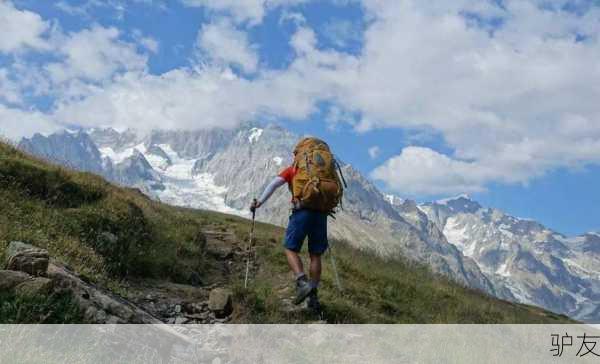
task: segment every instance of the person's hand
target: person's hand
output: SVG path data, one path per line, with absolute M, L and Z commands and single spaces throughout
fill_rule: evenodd
M 255 199 L 252 203 L 250 207 L 250 210 L 253 214 L 256 210 L 256 209 L 260 207 L 261 205 L 261 203 Z

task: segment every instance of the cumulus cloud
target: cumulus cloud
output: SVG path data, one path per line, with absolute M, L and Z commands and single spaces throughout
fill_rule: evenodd
M 100 81 L 109 78 L 119 71 L 129 71 L 142 70 L 146 67 L 147 57 L 137 52 L 135 45 L 120 40 L 120 31 L 114 27 L 106 28 L 95 24 L 92 28 L 62 36 L 57 42 L 55 53 L 65 58 L 59 62 L 45 65 L 53 81 L 59 83 L 74 79 L 82 79 L 90 81 Z
M 241 67 L 246 73 L 252 73 L 256 71 L 258 66 L 258 56 L 254 48 L 248 41 L 247 33 L 236 29 L 227 19 L 221 19 L 220 21 L 204 25 L 200 31 L 197 38 L 197 46 L 201 52 L 201 57 L 205 56 L 213 62 L 220 64 L 227 65 L 232 64 Z
M 502 9 L 491 2 L 434 2 L 400 1 L 396 2 L 364 1 L 376 19 L 365 35 L 366 41 L 359 74 L 353 92 L 343 96 L 344 104 L 362 111 L 365 116 L 358 128 L 362 130 L 383 127 L 418 128 L 423 126 L 439 132 L 454 152 L 450 157 L 409 149 L 385 164 L 372 175 L 387 182 L 389 187 L 400 193 L 407 191 L 423 194 L 455 193 L 481 189 L 491 181 L 511 183 L 527 181 L 558 167 L 574 167 L 589 163 L 598 163 L 600 154 L 600 111 L 595 100 L 600 99 L 600 89 L 594 86 L 600 79 L 600 69 L 594 64 L 600 53 L 597 36 L 600 14 L 597 8 L 592 8 L 582 16 L 562 10 L 539 6 L 535 1 L 504 1 Z M 502 25 L 491 34 L 489 25 L 477 26 L 464 17 L 466 10 L 484 22 L 493 18 L 502 19 Z M 417 156 L 431 161 L 436 167 L 392 170 L 390 166 L 416 166 Z M 578 41 L 578 34 L 590 35 L 584 42 Z
M 30 11 L 16 9 L 10 1 L 4 0 L 0 0 L 0 34 L 3 34 L 0 38 L 0 52 L 6 53 L 24 50 L 28 48 L 33 49 L 47 49 L 48 45 L 46 40 L 43 35 L 48 31 L 50 27 L 48 22 L 44 21 L 38 14 Z
M 372 171 L 371 178 L 384 181 L 388 189 L 402 192 L 406 195 L 452 194 L 457 191 L 470 192 L 478 192 L 484 189 L 480 186 L 494 177 L 490 170 L 471 162 L 458 161 L 424 147 L 406 147 L 401 154 L 390 159 Z
M 242 122 L 271 116 L 302 120 L 318 110 L 315 100 L 333 98 L 332 90 L 345 76 L 341 68 L 353 68 L 355 64 L 337 53 L 317 50 L 314 31 L 303 27 L 297 31 L 289 42 L 298 55 L 289 68 L 282 71 L 262 70 L 252 79 L 243 78 L 218 64 L 199 66 L 187 69 L 176 69 L 161 75 L 129 72 L 120 75 L 103 87 L 91 89 L 85 98 L 72 98 L 58 102 L 55 112 L 57 119 L 86 126 L 112 126 L 117 127 L 198 129 L 216 127 L 235 127 Z

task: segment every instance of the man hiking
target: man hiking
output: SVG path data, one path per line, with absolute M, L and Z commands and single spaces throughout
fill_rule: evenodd
M 325 142 L 316 138 L 304 138 L 296 146 L 293 152 L 294 163 L 282 171 L 267 187 L 259 199 L 252 203 L 251 208 L 253 212 L 267 201 L 276 189 L 287 183 L 292 196 L 292 210 L 286 232 L 284 242 L 285 252 L 289 266 L 295 275 L 296 283 L 296 291 L 295 304 L 300 304 L 308 297 L 308 307 L 318 312 L 320 308 L 317 292 L 321 275 L 321 255 L 328 249 L 327 228 L 327 216 L 333 213 L 334 208 L 341 202 L 343 191 L 337 171 L 341 171 L 328 146 Z M 307 236 L 310 258 L 310 281 L 304 272 L 302 261 L 298 255 Z

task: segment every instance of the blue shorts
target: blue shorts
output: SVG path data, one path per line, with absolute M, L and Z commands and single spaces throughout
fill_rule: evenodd
M 327 228 L 327 214 L 312 210 L 303 209 L 296 210 L 290 215 L 285 237 L 284 244 L 285 248 L 299 253 L 305 239 L 308 235 L 308 249 L 311 254 L 321 255 L 328 249 Z

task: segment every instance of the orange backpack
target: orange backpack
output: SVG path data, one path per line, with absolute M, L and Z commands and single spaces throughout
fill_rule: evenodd
M 301 208 L 305 208 L 319 211 L 332 214 L 334 210 L 341 202 L 343 194 L 343 188 L 336 170 L 339 166 L 330 150 L 329 146 L 322 140 L 310 137 L 301 140 L 296 146 L 294 150 L 294 162 L 293 167 L 297 168 L 290 187 L 294 204 Z

